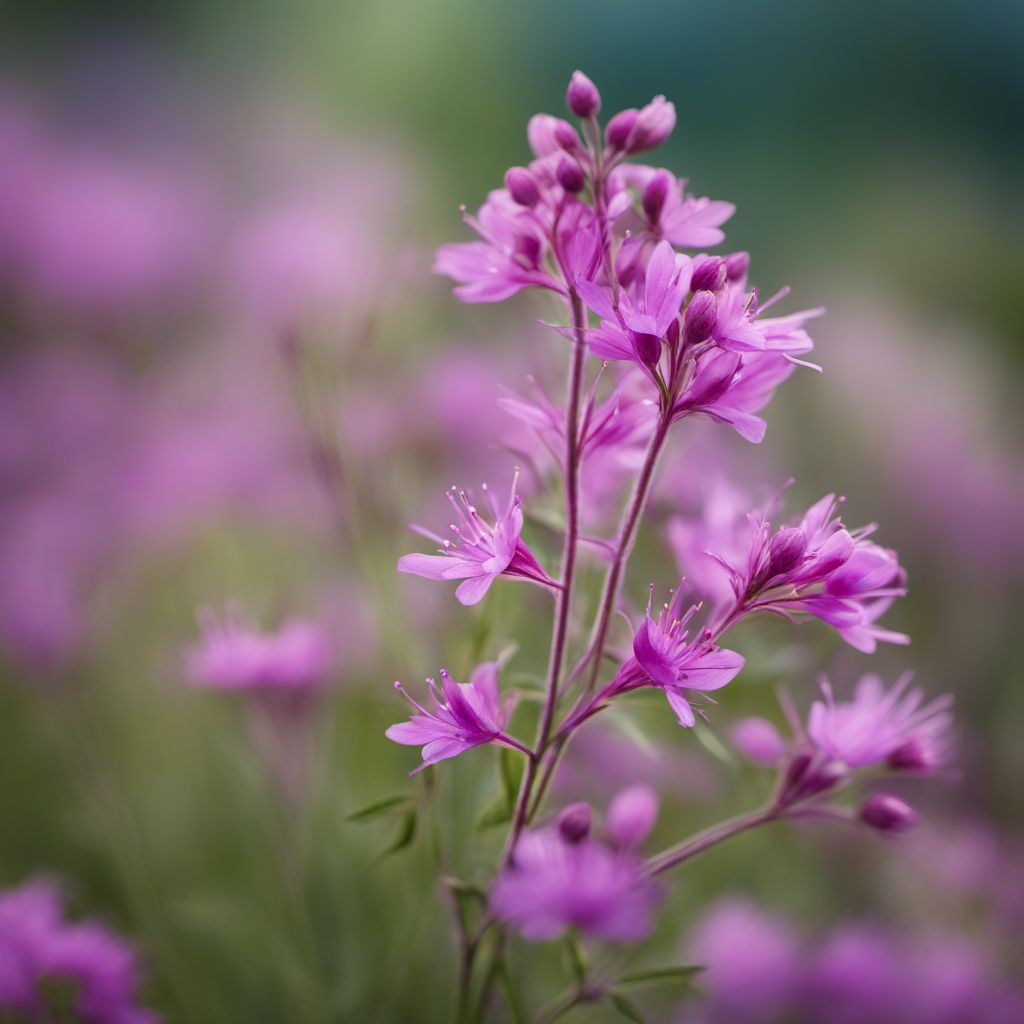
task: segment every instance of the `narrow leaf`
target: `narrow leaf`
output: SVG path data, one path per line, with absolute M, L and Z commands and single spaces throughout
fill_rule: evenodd
M 512 813 L 504 793 L 502 793 L 486 806 L 474 825 L 477 830 L 484 830 L 511 822 Z
M 409 846 L 415 837 L 417 822 L 417 815 L 415 809 L 405 812 L 394 839 L 390 845 L 378 855 L 378 861 L 399 852 Z
M 632 972 L 621 977 L 617 983 L 618 986 L 663 986 L 688 985 L 696 975 L 700 973 L 704 968 L 698 965 L 685 965 L 687 966 L 653 968 Z
M 630 1001 L 616 992 L 610 992 L 606 997 L 606 1002 L 619 1012 L 622 1016 L 636 1024 L 648 1024 L 640 1013 L 636 1006 Z
M 346 820 L 353 823 L 364 823 L 384 815 L 395 813 L 406 806 L 413 800 L 409 794 L 395 794 L 376 801 L 349 815 Z
M 524 770 L 524 760 L 522 754 L 503 746 L 500 750 L 500 766 L 502 785 L 507 805 L 510 810 L 515 806 Z

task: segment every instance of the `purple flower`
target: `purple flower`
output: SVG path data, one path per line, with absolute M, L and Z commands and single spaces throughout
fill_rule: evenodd
M 658 242 L 663 239 L 680 249 L 690 248 L 703 249 L 720 244 L 725 236 L 719 227 L 735 213 L 735 206 L 731 203 L 688 195 L 685 191 L 686 181 L 675 178 L 669 171 L 640 165 L 626 164 L 612 173 L 611 190 L 632 188 L 640 195 L 643 220 L 637 223 L 631 213 L 624 226 L 629 232 L 616 257 L 616 270 L 622 284 L 629 284 L 645 265 Z
M 603 695 L 608 698 L 644 686 L 654 686 L 663 690 L 681 725 L 688 728 L 695 724 L 695 716 L 686 694 L 687 690 L 702 691 L 718 689 L 732 680 L 743 669 L 744 659 L 738 653 L 721 649 L 710 641 L 710 632 L 706 630 L 690 641 L 686 625 L 698 608 L 694 606 L 682 614 L 682 588 L 678 588 L 670 603 L 663 605 L 656 620 L 651 618 L 651 600 L 643 623 L 634 636 L 632 657 L 623 664 L 615 678 L 605 689 Z
M 524 833 L 516 843 L 513 859 L 497 880 L 491 892 L 491 908 L 496 916 L 517 926 L 523 937 L 531 941 L 549 941 L 573 927 L 590 936 L 619 941 L 635 941 L 645 938 L 652 929 L 651 912 L 661 898 L 660 888 L 643 876 L 643 863 L 628 844 L 612 849 L 582 830 L 560 826 L 577 821 L 575 815 L 555 827 Z
M 711 334 L 718 346 L 728 351 L 743 352 L 769 351 L 783 353 L 791 357 L 808 352 L 813 348 L 813 342 L 805 329 L 806 322 L 823 314 L 823 307 L 800 311 L 783 317 L 763 318 L 759 314 L 789 293 L 786 287 L 761 306 L 755 289 L 747 294 L 741 286 L 737 285 L 728 288 L 716 295 L 717 314 Z
M 674 420 L 696 414 L 703 414 L 732 427 L 745 439 L 753 443 L 760 443 L 766 431 L 766 421 L 755 414 L 765 407 L 771 399 L 775 390 L 794 370 L 794 364 L 783 355 L 773 352 L 752 352 L 741 355 L 712 347 L 696 357 L 691 374 L 673 408 Z
M 221 622 L 210 609 L 202 609 L 199 617 L 203 641 L 186 654 L 186 673 L 193 684 L 222 690 L 270 693 L 299 693 L 315 691 L 326 681 L 331 665 L 331 652 L 329 642 L 320 627 L 307 621 L 295 620 L 287 622 L 274 632 L 262 633 L 246 625 L 238 609 L 230 606 Z
M 427 679 L 435 709 L 433 713 L 415 701 L 397 681 L 395 685 L 418 711 L 409 721 L 391 726 L 384 735 L 398 744 L 422 746 L 423 763 L 413 774 L 436 762 L 456 756 L 473 747 L 493 742 L 523 750 L 522 745 L 505 735 L 504 731 L 515 704 L 515 698 L 500 701 L 498 680 L 498 663 L 483 663 L 475 669 L 468 684 L 456 684 L 444 669 L 440 670 L 441 684 L 440 693 L 434 678 Z
M 730 736 L 734 744 L 750 759 L 759 763 L 769 765 L 777 763 L 789 752 L 789 745 L 774 725 L 767 720 L 756 716 L 751 716 L 738 721 L 730 731 Z
M 26 1014 L 25 1020 L 49 1020 L 45 988 L 48 984 L 68 982 L 74 984 L 72 1016 L 85 1024 L 156 1024 L 158 1016 L 136 1005 L 136 992 L 141 978 L 137 958 L 131 947 L 101 925 L 93 922 L 65 923 L 61 918 L 61 899 L 56 889 L 45 881 L 31 881 L 14 890 L 0 891 L 0 1010 Z
M 831 493 L 812 506 L 797 525 L 784 527 L 773 532 L 767 515 L 750 515 L 751 535 L 745 565 L 739 568 L 713 552 L 730 574 L 737 602 L 732 614 L 733 619 L 757 610 L 768 610 L 790 617 L 796 613 L 810 614 L 833 626 L 844 640 L 860 650 L 871 653 L 879 640 L 899 644 L 910 643 L 906 635 L 882 629 L 875 623 L 897 596 L 905 594 L 905 576 L 895 553 L 868 540 L 873 525 L 849 533 L 835 513 L 837 501 Z
M 635 396 L 628 388 L 616 387 L 608 397 L 599 403 L 596 398 L 597 380 L 583 407 L 580 425 L 579 455 L 583 463 L 607 453 L 620 457 L 631 468 L 635 468 L 636 457 L 643 452 L 653 429 L 656 410 L 652 402 Z M 565 413 L 562 407 L 552 402 L 530 377 L 536 396 L 535 403 L 513 394 L 498 400 L 499 406 L 516 419 L 532 428 L 560 462 L 564 457 Z
M 515 201 L 506 188 L 491 192 L 475 218 L 466 215 L 464 219 L 481 237 L 482 241 L 444 245 L 437 250 L 434 271 L 457 280 L 456 296 L 466 303 L 495 302 L 503 300 L 530 286 L 545 288 L 565 295 L 564 285 L 545 268 L 545 259 L 550 249 L 548 238 L 535 213 Z
M 823 700 L 815 701 L 809 712 L 806 730 L 807 739 L 815 750 L 852 768 L 886 765 L 891 768 L 930 771 L 942 765 L 948 757 L 947 734 L 953 719 L 949 712 L 954 699 L 948 694 L 923 704 L 923 692 L 917 688 L 907 691 L 912 677 L 909 673 L 900 677 L 888 693 L 878 675 L 864 675 L 857 683 L 852 701 L 836 703 L 828 680 L 822 682 Z
M 657 816 L 659 803 L 655 792 L 650 786 L 643 784 L 636 784 L 617 794 L 610 803 L 606 817 L 606 833 L 614 846 L 630 849 L 636 849 L 644 842 L 654 825 Z
M 621 291 L 617 307 L 607 290 L 588 281 L 579 281 L 577 286 L 581 297 L 602 320 L 598 328 L 588 333 L 588 342 L 593 353 L 604 359 L 632 361 L 651 376 L 662 355 L 662 342 L 671 330 L 678 339 L 678 316 L 683 299 L 689 290 L 691 262 L 688 257 L 676 253 L 666 241 L 656 246 L 642 275 L 637 278 L 632 286 Z
M 528 580 L 553 588 L 560 586 L 546 574 L 521 538 L 523 523 L 521 501 L 516 492 L 518 473 L 514 479 L 507 508 L 502 512 L 487 486 L 483 486 L 491 505 L 495 521 L 493 527 L 482 518 L 465 491 L 449 490 L 446 495 L 458 518 L 451 526 L 455 539 L 449 541 L 415 524 L 410 528 L 439 544 L 439 555 L 411 554 L 399 558 L 398 571 L 436 580 L 464 580 L 456 590 L 456 597 L 464 605 L 474 605 L 484 597 L 494 580 L 502 575 Z

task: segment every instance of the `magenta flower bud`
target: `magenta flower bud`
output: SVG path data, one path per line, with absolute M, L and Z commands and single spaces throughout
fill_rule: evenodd
M 704 290 L 714 292 L 724 287 L 728 277 L 725 262 L 721 257 L 712 256 L 706 258 L 695 265 L 691 278 L 691 290 L 696 291 Z
M 571 194 L 577 194 L 583 190 L 585 183 L 585 176 L 582 168 L 576 160 L 566 154 L 559 161 L 556 172 L 556 177 L 559 183 L 565 191 Z
M 745 277 L 749 270 L 750 258 L 749 253 L 744 251 L 740 251 L 727 255 L 724 259 L 727 275 L 729 281 L 736 281 Z
M 895 796 L 883 793 L 873 795 L 865 799 L 859 809 L 858 814 L 862 821 L 881 832 L 901 833 L 911 829 L 919 822 L 919 816 L 915 810 L 903 800 Z
M 637 848 L 644 842 L 653 827 L 658 811 L 658 797 L 648 785 L 639 784 L 628 788 L 619 793 L 612 801 L 607 814 L 606 827 L 608 835 L 614 845 L 627 848 Z
M 566 97 L 567 106 L 574 115 L 582 119 L 587 119 L 599 112 L 601 105 L 601 100 L 599 92 L 593 82 L 581 71 L 576 70 L 571 77 L 567 90 Z
M 558 816 L 556 824 L 560 835 L 567 843 L 576 844 L 586 839 L 590 832 L 592 821 L 592 812 L 590 806 L 584 802 L 579 802 L 570 805 L 563 809 Z
M 606 125 L 605 136 L 606 144 L 612 149 L 624 150 L 635 126 L 640 111 L 634 108 L 629 108 L 613 116 Z
M 799 792 L 799 797 L 807 797 L 830 789 L 843 779 L 847 773 L 847 768 L 842 762 L 833 760 L 825 763 L 807 772 L 800 783 Z
M 642 203 L 645 214 L 652 224 L 657 224 L 671 184 L 671 176 L 665 170 L 658 170 L 647 184 L 642 195 Z
M 917 771 L 924 771 L 935 767 L 935 760 L 930 754 L 928 748 L 915 738 L 911 738 L 890 754 L 887 760 L 888 767 L 896 770 Z
M 513 200 L 521 206 L 532 208 L 540 200 L 540 193 L 532 174 L 524 167 L 512 167 L 505 174 L 505 184 Z
M 696 292 L 685 310 L 683 331 L 685 343 L 690 346 L 699 343 L 710 337 L 714 332 L 717 322 L 717 304 L 714 294 L 709 291 L 704 290 Z
M 570 153 L 574 153 L 582 150 L 582 144 L 578 134 L 574 128 L 567 122 L 563 120 L 558 120 L 554 127 L 554 138 L 560 148 Z
M 765 719 L 757 717 L 748 717 L 737 722 L 731 731 L 731 740 L 750 759 L 761 764 L 770 765 L 779 761 L 786 752 L 787 744 L 775 726 Z
M 765 573 L 766 579 L 781 575 L 794 569 L 802 560 L 807 546 L 806 534 L 799 528 L 793 527 L 780 529 L 771 540 L 769 548 L 769 555 Z
M 520 264 L 532 269 L 539 265 L 541 254 L 541 243 L 534 235 L 524 234 L 516 237 L 514 245 L 515 258 Z
M 676 124 L 676 111 L 673 103 L 666 101 L 664 96 L 660 95 L 638 111 L 636 121 L 625 147 L 630 154 L 657 147 L 670 135 Z
M 660 361 L 662 344 L 660 338 L 654 335 L 638 333 L 633 336 L 637 355 L 644 364 L 653 367 Z

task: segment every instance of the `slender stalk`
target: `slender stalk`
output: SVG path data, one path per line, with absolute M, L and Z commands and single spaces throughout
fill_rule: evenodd
M 570 288 L 570 302 L 574 332 L 574 344 L 569 377 L 566 416 L 564 473 L 566 518 L 561 569 L 561 587 L 555 594 L 556 608 L 549 659 L 546 693 L 534 749 L 538 754 L 546 749 L 550 736 L 559 695 L 559 684 L 569 630 L 572 588 L 575 569 L 579 532 L 579 504 L 580 448 L 579 423 L 586 354 L 586 314 L 581 300 L 574 288 Z M 518 796 L 512 825 L 506 845 L 504 861 L 507 863 L 526 821 L 537 771 L 536 755 L 528 760 Z
M 727 839 L 756 827 L 784 816 L 777 808 L 773 807 L 739 815 L 715 826 L 711 827 L 684 841 L 671 847 L 652 857 L 647 863 L 644 873 L 649 876 L 658 875 L 693 857 Z
M 615 554 L 606 576 L 598 613 L 588 650 L 583 660 L 591 662 L 591 669 L 584 693 L 592 692 L 597 683 L 611 618 L 617 601 L 624 571 L 635 540 L 637 529 L 645 509 L 658 460 L 662 452 L 669 428 L 669 414 L 663 411 L 659 418 L 656 430 L 650 441 L 644 462 L 636 481 L 633 493 L 625 511 L 619 530 Z

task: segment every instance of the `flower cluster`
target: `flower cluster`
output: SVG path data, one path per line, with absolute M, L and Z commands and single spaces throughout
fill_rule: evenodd
M 331 667 L 331 649 L 324 632 L 313 623 L 297 620 L 289 621 L 273 633 L 261 633 L 246 625 L 238 608 L 230 607 L 221 622 L 210 609 L 202 609 L 199 616 L 203 636 L 202 642 L 186 654 L 186 673 L 194 685 L 229 691 L 264 693 L 298 694 L 315 692 L 326 680 Z
M 552 826 L 523 834 L 516 843 L 512 860 L 496 882 L 490 899 L 494 911 L 500 918 L 516 925 L 524 937 L 535 941 L 554 939 L 572 926 L 591 936 L 622 941 L 642 939 L 652 930 L 651 913 L 661 897 L 659 887 L 643 876 L 643 862 L 636 852 L 649 833 L 657 813 L 657 799 L 649 788 L 637 785 L 618 794 L 609 807 L 603 840 L 593 836 L 591 808 L 586 803 L 567 806 Z
M 397 681 L 394 686 L 404 694 L 418 712 L 410 721 L 390 726 L 385 735 L 396 743 L 422 747 L 423 763 L 417 771 L 439 761 L 450 758 L 479 745 L 495 742 L 516 748 L 522 746 L 503 733 L 516 703 L 515 696 L 502 701 L 499 694 L 499 664 L 492 662 L 477 666 L 467 684 L 455 683 L 444 669 L 440 669 L 441 691 L 432 677 L 428 683 L 435 709 L 433 713 L 419 705 Z
M 900 644 L 910 643 L 907 635 L 882 628 L 876 623 L 897 597 L 906 594 L 906 576 L 894 552 L 868 539 L 875 525 L 848 532 L 836 512 L 838 501 L 831 493 L 814 504 L 796 524 L 773 529 L 767 514 L 750 514 L 750 541 L 743 561 L 736 565 L 714 551 L 710 552 L 729 575 L 736 601 L 728 617 L 731 621 L 755 611 L 769 611 L 789 617 L 803 613 L 817 618 L 836 629 L 840 636 L 857 649 L 871 654 L 879 641 Z
M 137 958 L 132 948 L 101 924 L 89 921 L 70 923 L 63 920 L 61 896 L 52 884 L 42 881 L 30 881 L 16 889 L 0 892 L 0 1011 L 12 1011 L 17 1020 L 55 1020 L 58 1007 L 49 1001 L 58 998 L 70 1017 L 85 1024 L 157 1024 L 157 1016 L 138 1005 L 136 993 L 142 978 Z
M 920 688 L 908 689 L 913 678 L 908 672 L 887 690 L 879 677 L 868 673 L 857 682 L 852 701 L 836 701 L 828 679 L 821 680 L 823 699 L 813 702 L 804 725 L 790 712 L 794 736 L 787 742 L 772 723 L 762 718 L 743 718 L 733 728 L 733 741 L 749 758 L 763 764 L 779 765 L 780 782 L 775 805 L 782 807 L 827 794 L 862 770 L 874 769 L 893 775 L 910 773 L 928 776 L 949 762 L 952 696 L 945 695 L 926 702 Z M 886 794 L 874 794 L 860 806 L 861 819 L 883 831 L 901 831 L 916 823 L 916 814 L 902 801 Z

